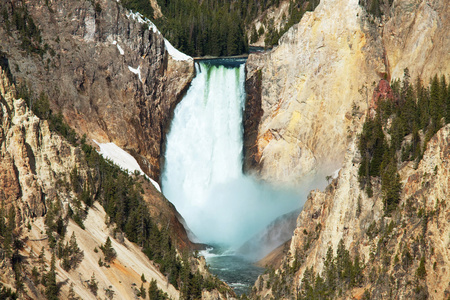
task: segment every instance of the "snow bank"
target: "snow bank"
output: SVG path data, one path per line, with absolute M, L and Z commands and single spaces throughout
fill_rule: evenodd
M 140 70 L 140 66 L 137 67 L 139 68 L 134 68 L 130 66 L 128 66 L 128 69 L 133 73 L 138 75 L 140 81 L 143 83 L 141 76 Z
M 173 46 L 168 40 L 164 39 L 165 43 L 166 49 L 173 59 L 179 61 L 184 61 L 192 59 L 193 58 L 181 52 L 174 47 Z
M 158 183 L 148 176 L 143 172 L 135 158 L 127 152 L 113 143 L 98 143 L 97 141 L 93 140 L 100 148 L 99 153 L 104 157 L 111 160 L 115 164 L 122 168 L 122 169 L 126 170 L 131 174 L 138 171 L 148 178 L 159 192 L 161 192 L 161 189 Z
M 168 40 L 164 39 L 166 49 L 171 56 L 174 60 L 181 61 L 192 60 L 193 58 L 181 52 L 171 45 L 171 44 Z M 138 12 L 134 13 L 132 11 L 128 11 L 126 15 L 127 17 L 132 19 L 138 22 L 143 24 L 147 24 L 149 29 L 153 30 L 153 32 L 161 34 L 159 30 L 157 28 L 149 19 L 145 18 Z

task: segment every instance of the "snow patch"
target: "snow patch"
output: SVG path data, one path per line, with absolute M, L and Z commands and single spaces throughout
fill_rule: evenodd
M 193 58 L 181 52 L 171 45 L 169 41 L 165 39 L 164 38 L 166 50 L 169 54 L 174 60 L 181 61 L 193 60 Z M 161 34 L 160 32 L 154 24 L 148 19 L 138 12 L 134 13 L 132 11 L 128 11 L 126 15 L 127 17 L 132 19 L 142 24 L 147 24 L 149 29 L 153 30 L 154 33 L 158 33 Z
M 94 17 L 92 15 L 88 15 L 85 19 L 85 31 L 84 40 L 88 42 L 94 41 L 95 31 L 96 30 L 95 21 Z
M 141 76 L 140 70 L 140 66 L 137 67 L 139 68 L 134 68 L 130 66 L 128 66 L 128 69 L 133 73 L 138 75 L 140 81 L 143 83 Z
M 149 177 L 143 172 L 135 158 L 127 152 L 113 143 L 99 143 L 95 140 L 93 140 L 100 148 L 99 153 L 104 157 L 111 160 L 115 164 L 122 168 L 122 169 L 127 170 L 129 174 L 133 174 L 136 170 L 148 178 L 159 192 L 161 192 L 161 189 L 159 185 L 156 181 Z
M 118 50 L 121 55 L 124 55 L 124 51 L 122 47 L 118 44 L 116 40 L 115 40 L 111 43 L 114 45 L 116 45 Z
M 125 15 L 129 18 L 131 18 L 136 21 L 142 24 L 147 24 L 149 29 L 151 29 L 156 33 L 160 33 L 156 26 L 148 19 L 144 17 L 143 16 L 143 15 L 138 12 L 134 13 L 131 11 L 130 11 Z
M 165 43 L 166 49 L 173 59 L 179 61 L 186 61 L 191 59 L 193 58 L 189 56 L 176 49 L 168 40 L 164 39 Z

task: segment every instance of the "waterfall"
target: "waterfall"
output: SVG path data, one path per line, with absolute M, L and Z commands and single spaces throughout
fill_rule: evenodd
M 234 246 L 240 245 L 259 231 L 278 216 L 301 206 L 299 195 L 294 192 L 279 191 L 261 183 L 242 173 L 243 128 L 242 121 L 245 99 L 245 63 L 229 66 L 204 63 L 196 63 L 197 74 L 186 95 L 176 108 L 170 131 L 167 138 L 165 161 L 162 178 L 162 187 L 164 195 L 174 204 L 186 221 L 188 226 L 201 242 L 210 243 L 214 242 Z

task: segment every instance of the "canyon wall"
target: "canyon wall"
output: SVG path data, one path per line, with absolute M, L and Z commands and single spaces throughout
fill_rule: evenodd
M 386 86 L 386 82 L 379 79 L 402 79 L 407 67 L 412 81 L 419 77 L 426 85 L 433 75 L 450 75 L 449 28 L 450 12 L 446 1 L 394 0 L 381 18 L 375 18 L 358 5 L 358 1 L 333 1 L 323 0 L 314 12 L 305 14 L 301 22 L 293 27 L 281 38 L 279 46 L 266 53 L 250 55 L 247 65 L 248 105 L 244 127 L 247 146 L 245 154 L 245 171 L 273 183 L 294 185 L 310 174 L 329 174 L 340 167 L 339 176 L 323 191 L 315 190 L 311 192 L 297 220 L 297 225 L 288 248 L 282 245 L 262 262 L 272 264 L 276 268 L 259 277 L 254 287 L 252 297 L 260 299 L 309 299 L 330 288 L 330 264 L 341 269 L 346 256 L 352 260 L 344 262 L 355 268 L 354 261 L 358 260 L 358 283 L 352 282 L 351 275 L 337 272 L 340 284 L 331 287 L 332 295 L 345 299 L 426 299 L 447 299 L 450 294 L 448 268 L 450 256 L 448 231 L 449 155 L 450 127 L 446 125 L 429 141 L 421 163 L 403 163 L 398 167 L 402 188 L 399 207 L 392 215 L 385 214 L 380 180 L 375 180 L 373 188 L 374 196 L 369 198 L 357 179 L 361 157 L 357 148 L 358 138 L 373 91 L 378 84 Z
M 363 268 L 363 283 L 347 290 L 340 286 L 343 298 L 361 298 L 365 292 L 373 299 L 397 298 L 402 299 L 417 299 L 425 296 L 431 299 L 446 299 L 450 294 L 450 279 L 448 266 L 450 262 L 449 216 L 450 212 L 447 196 L 450 191 L 449 175 L 450 124 L 438 131 L 428 144 L 422 160 L 416 168 L 413 162 L 403 163 L 399 171 L 401 182 L 403 187 L 399 207 L 392 215 L 386 215 L 383 210 L 383 198 L 380 188 L 380 181 L 374 185 L 374 197 L 369 199 L 358 183 L 358 172 L 360 157 L 354 140 L 349 145 L 339 177 L 330 184 L 325 191 L 312 191 L 298 219 L 290 247 L 289 254 L 285 256 L 281 268 L 275 272 L 285 284 L 273 285 L 269 288 L 259 288 L 257 294 L 266 299 L 282 291 L 284 299 L 288 299 L 297 292 L 308 268 L 312 268 L 314 274 L 327 275 L 327 254 L 330 246 L 335 256 L 341 242 L 348 251 L 352 259 L 358 254 Z M 269 281 L 269 275 L 261 276 L 255 286 L 264 286 L 259 283 Z M 344 257 L 336 256 L 337 263 Z
M 38 95 L 42 92 L 46 93 L 51 101 L 51 108 L 55 111 L 61 111 L 69 125 L 81 135 L 86 134 L 89 139 L 94 139 L 100 142 L 113 142 L 132 153 L 137 159 L 145 172 L 157 181 L 160 175 L 165 134 L 168 130 L 173 109 L 180 100 L 194 75 L 193 60 L 174 49 L 161 35 L 150 22 L 126 10 L 116 1 L 109 0 L 93 1 L 44 1 L 28 0 L 23 2 L 28 16 L 20 15 L 21 2 L 7 1 L 2 4 L 2 8 L 7 14 L 0 27 L 0 49 L 9 61 L 12 73 L 16 80 L 25 83 Z M 25 46 L 27 39 L 14 27 L 16 15 L 26 18 L 31 17 L 38 29 L 30 47 Z
M 21 274 L 24 278 L 33 278 L 32 267 L 40 264 L 38 254 L 45 246 L 44 257 L 44 265 L 50 266 L 51 254 L 49 246 L 50 241 L 46 231 L 48 226 L 45 216 L 52 205 L 60 206 L 62 215 L 67 215 L 71 209 L 75 210 L 79 196 L 72 190 L 69 175 L 75 167 L 85 183 L 92 172 L 86 164 L 83 152 L 80 147 L 74 147 L 58 134 L 50 131 L 48 122 L 41 120 L 30 111 L 23 99 L 15 99 L 15 87 L 10 84 L 5 72 L 0 68 L 0 199 L 3 213 L 14 206 L 16 228 L 14 232 L 24 243 L 23 249 L 18 252 L 23 259 L 20 266 Z M 110 268 L 101 267 L 97 262 L 103 255 L 93 249 L 103 244 L 108 236 L 117 237 L 112 227 L 105 224 L 106 216 L 102 206 L 97 203 L 91 208 L 86 207 L 87 216 L 84 222 L 85 230 L 72 220 L 68 221 L 66 239 L 75 231 L 81 251 L 85 254 L 77 270 L 67 271 L 62 268 L 61 263 L 57 263 L 58 282 L 73 283 L 75 292 L 84 299 L 95 299 L 84 280 L 88 281 L 91 275 L 95 272 L 99 288 L 99 295 L 106 295 L 106 289 L 112 290 L 116 296 L 122 299 L 132 299 L 135 292 L 132 284 L 140 283 L 141 274 L 145 274 L 147 278 L 157 280 L 157 285 L 175 299 L 179 297 L 178 291 L 168 283 L 167 279 L 136 245 L 123 238 L 113 239 L 113 246 L 118 254 L 117 259 Z M 145 194 L 144 198 L 157 225 L 161 227 L 170 225 L 181 250 L 192 246 L 174 208 L 148 181 L 135 178 L 140 181 Z M 4 259 L 5 248 L 1 247 L 2 258 L 0 282 L 6 286 L 15 286 L 14 276 L 9 259 Z M 45 299 L 44 295 L 31 280 L 24 280 L 24 289 L 20 295 L 36 299 Z M 69 290 L 69 283 L 62 286 L 61 297 L 67 297 Z M 97 193 L 98 181 L 90 189 L 92 198 Z M 2 231 L 2 237 L 8 234 Z
M 435 74 L 450 74 L 450 61 L 448 26 L 450 15 L 448 5 L 443 1 L 424 1 L 408 0 L 394 1 L 388 15 L 378 19 L 366 13 L 357 0 L 342 1 L 332 0 L 323 0 L 313 12 L 307 12 L 299 24 L 293 26 L 279 41 L 279 45 L 269 52 L 250 55 L 247 64 L 248 99 L 260 99 L 260 114 L 246 114 L 245 129 L 246 142 L 245 165 L 246 172 L 255 174 L 262 179 L 273 183 L 295 185 L 307 176 L 319 173 L 324 177 L 340 167 L 352 136 L 360 129 L 362 112 L 368 107 L 369 95 L 380 79 L 402 78 L 405 67 L 409 68 L 412 78 L 419 76 L 426 81 Z M 247 111 L 257 111 L 253 101 L 248 101 Z

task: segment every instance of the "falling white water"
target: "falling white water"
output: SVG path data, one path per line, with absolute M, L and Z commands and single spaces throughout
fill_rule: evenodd
M 304 198 L 293 192 L 281 192 L 260 183 L 242 173 L 243 126 L 242 121 L 245 100 L 244 79 L 245 81 L 244 64 L 236 67 L 226 67 L 222 65 L 211 65 L 199 62 L 196 66 L 197 73 L 188 92 L 175 111 L 166 147 L 164 172 L 162 178 L 163 193 L 176 207 L 186 221 L 189 227 L 201 242 L 211 243 L 213 242 L 236 246 L 244 242 L 262 229 L 275 218 L 280 215 L 300 207 Z

